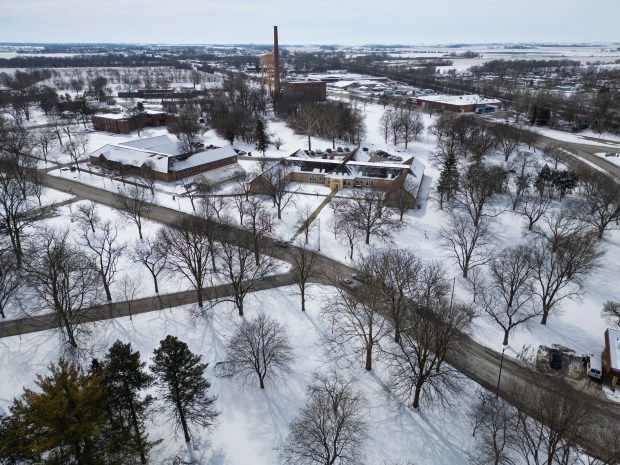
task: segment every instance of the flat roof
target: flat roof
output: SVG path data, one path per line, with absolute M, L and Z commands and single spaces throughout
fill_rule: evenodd
M 146 150 L 169 156 L 181 155 L 181 153 L 176 142 L 166 135 L 157 136 L 129 141 L 116 144 L 117 145 Z
M 417 97 L 417 100 L 423 101 L 434 102 L 456 105 L 486 104 L 501 104 L 501 101 L 494 99 L 488 99 L 475 94 L 463 95 L 458 96 L 452 95 L 430 95 Z
M 122 114 L 108 113 L 103 113 L 101 114 L 95 114 L 91 116 L 95 117 L 99 117 L 107 119 L 113 119 L 115 120 L 126 119 L 130 118 L 127 116 Z
M 189 155 L 187 159 L 183 160 L 174 160 L 171 170 L 174 171 L 179 171 L 217 161 L 233 157 L 237 155 L 237 154 L 232 145 L 228 145 L 223 147 L 215 149 L 210 149 Z
M 620 331 L 608 328 L 607 330 L 608 334 L 609 342 L 609 349 L 611 369 L 614 370 L 620 370 L 619 359 L 620 361 Z

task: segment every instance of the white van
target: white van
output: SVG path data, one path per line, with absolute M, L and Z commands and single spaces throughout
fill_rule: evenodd
M 586 374 L 590 377 L 599 380 L 602 378 L 602 362 L 600 357 L 592 354 L 588 354 L 586 358 Z

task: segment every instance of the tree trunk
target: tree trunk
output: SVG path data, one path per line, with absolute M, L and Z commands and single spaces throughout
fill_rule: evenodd
M 369 245 L 370 237 L 370 229 L 367 229 L 366 232 L 365 242 L 368 246 Z
M 237 305 L 239 312 L 239 316 L 244 316 L 243 305 L 243 299 L 239 296 L 238 296 L 234 299 L 237 301 Z
M 157 294 L 159 293 L 158 284 L 157 278 L 155 274 L 153 274 L 153 276 L 155 292 Z
M 198 305 L 201 309 L 203 306 L 203 301 L 202 288 L 198 286 L 196 290 L 197 293 Z
M 107 282 L 107 281 L 103 275 L 102 277 L 103 285 L 106 296 L 108 302 L 112 302 L 112 298 L 110 290 L 109 285 Z
M 143 465 L 147 463 L 143 441 L 139 428 L 139 424 L 132 399 L 130 395 L 128 395 L 129 403 L 130 410 L 132 418 L 132 424 L 134 429 L 134 433 L 136 437 L 137 446 L 139 450 L 141 463 Z
M 505 346 L 509 345 L 508 344 L 509 333 L 510 329 L 506 329 L 505 331 L 504 329 L 504 334 L 503 345 Z
M 305 312 L 305 285 L 302 285 L 301 287 L 300 285 L 301 303 L 301 308 L 302 312 Z M 0 309 L 0 313 L 2 311 L 1 307 Z M 4 318 L 4 315 L 3 316 Z
M 264 383 L 264 379 L 259 374 L 259 380 L 260 388 L 263 389 L 265 388 Z
M 412 406 L 415 409 L 419 408 L 419 404 L 421 391 L 423 385 L 424 384 L 418 381 L 415 387 L 414 398 Z
M 365 369 L 368 371 L 372 370 L 372 345 L 368 344 L 366 350 L 366 356 Z
M 545 308 L 543 308 L 543 313 L 542 317 L 541 324 L 546 325 L 549 312 L 549 310 Z

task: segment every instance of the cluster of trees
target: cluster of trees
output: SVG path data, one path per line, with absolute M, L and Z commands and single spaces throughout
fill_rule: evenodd
M 556 383 L 553 390 L 537 385 L 535 379 L 510 390 L 509 396 L 518 400 L 523 409 L 519 410 L 505 400 L 485 391 L 479 391 L 477 398 L 469 413 L 469 418 L 473 427 L 474 443 L 468 454 L 469 462 L 475 465 L 491 464 L 498 465 L 507 465 L 520 462 L 535 465 L 572 464 L 591 465 L 610 465 L 618 462 L 620 458 L 620 444 L 618 440 L 618 426 L 612 423 L 603 425 L 595 423 L 591 407 L 573 391 L 560 383 Z M 582 447 L 583 434 L 587 431 L 591 432 L 594 427 L 597 432 L 599 440 L 597 449 L 600 455 L 597 459 L 592 457 Z
M 84 372 L 79 366 L 64 359 L 50 366 L 48 375 L 37 375 L 36 390 L 25 389 L 24 394 L 9 406 L 10 415 L 0 418 L 0 463 L 41 464 L 75 463 L 80 464 L 147 464 L 149 452 L 160 440 L 151 440 L 147 432 L 147 425 L 157 406 L 176 429 L 181 428 L 192 459 L 193 459 L 190 427 L 213 428 L 220 413 L 214 408 L 215 397 L 209 395 L 210 382 L 204 377 L 207 364 L 201 362 L 201 356 L 193 354 L 185 343 L 173 336 L 167 336 L 154 351 L 150 373 L 146 369 L 138 351 L 134 351 L 130 343 L 115 342 L 101 361 L 94 359 L 88 371 Z M 153 387 L 157 389 L 158 397 L 146 393 Z
M 409 142 L 417 140 L 424 131 L 424 125 L 421 113 L 417 111 L 406 110 L 401 107 L 400 111 L 396 111 L 389 109 L 385 111 L 379 121 L 380 127 L 380 132 L 387 144 L 389 138 L 394 145 L 403 141 L 406 149 Z
M 277 101 L 276 114 L 282 118 L 298 133 L 308 138 L 308 149 L 311 150 L 311 136 L 320 136 L 332 141 L 333 148 L 335 148 L 336 140 L 359 144 L 365 132 L 365 120 L 362 110 L 358 107 L 341 102 L 326 101 L 322 102 L 314 102 L 301 99 L 294 96 L 284 96 Z

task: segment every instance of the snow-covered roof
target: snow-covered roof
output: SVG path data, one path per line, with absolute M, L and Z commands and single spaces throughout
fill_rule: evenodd
M 146 150 L 165 155 L 172 156 L 181 155 L 182 153 L 179 149 L 178 145 L 176 142 L 166 135 L 152 137 L 134 140 L 117 144 L 117 145 Z
M 237 154 L 232 145 L 228 145 L 220 148 L 207 150 L 190 155 L 186 160 L 175 160 L 172 167 L 174 171 L 179 171 L 205 164 L 233 157 L 237 155 Z
M 608 329 L 609 345 L 610 362 L 612 370 L 620 370 L 620 364 L 619 366 L 620 356 L 620 331 L 612 329 Z
M 116 119 L 114 120 L 126 119 L 129 117 L 127 116 L 122 114 L 110 113 L 102 113 L 100 114 L 96 114 L 92 116 L 95 117 L 100 117 L 108 119 Z
M 90 156 L 98 157 L 102 154 L 108 160 L 126 165 L 130 165 L 140 167 L 148 162 L 152 164 L 155 171 L 168 173 L 168 163 L 169 155 L 146 150 L 129 147 L 125 147 L 118 144 L 108 144 L 91 153 Z
M 461 95 L 457 96 L 453 95 L 430 95 L 417 97 L 418 100 L 431 102 L 435 102 L 456 105 L 486 104 L 492 105 L 493 104 L 501 104 L 500 100 L 492 99 L 488 99 L 475 94 L 469 95 Z

